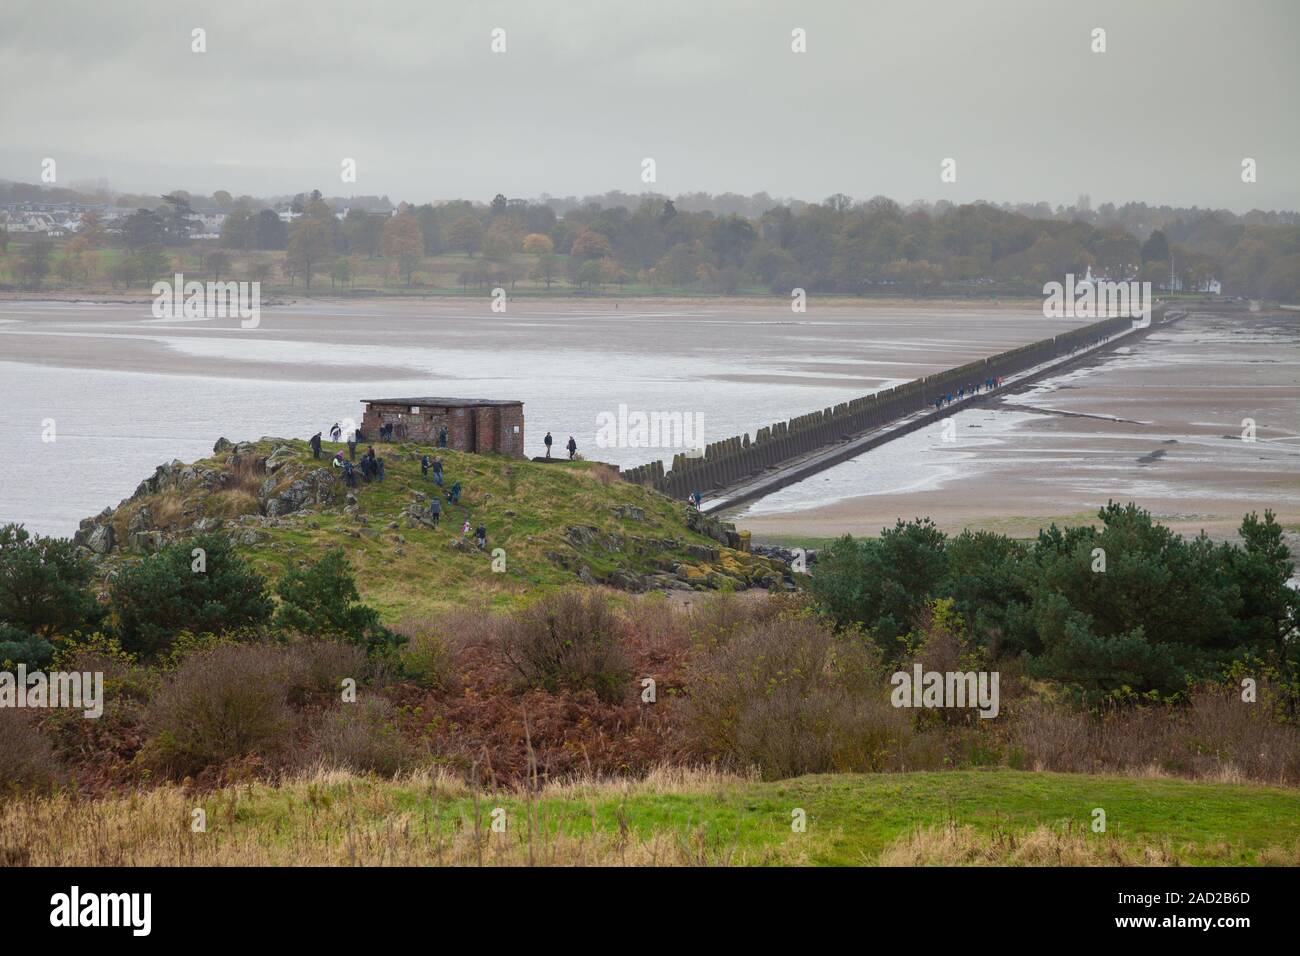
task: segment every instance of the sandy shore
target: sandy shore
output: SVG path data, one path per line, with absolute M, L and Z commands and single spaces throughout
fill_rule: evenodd
M 750 506 L 737 520 L 760 541 L 831 537 L 845 533 L 874 535 L 897 520 L 928 515 L 950 533 L 970 527 L 1028 537 L 1050 523 L 1091 521 L 1106 501 L 1136 502 L 1179 531 L 1231 538 L 1245 513 L 1273 509 L 1282 523 L 1300 531 L 1300 319 L 1194 316 L 1130 349 L 1005 397 L 989 410 L 956 415 L 956 440 L 946 443 L 938 430 L 917 438 L 915 447 L 888 445 Z M 1255 442 L 1242 441 L 1243 422 L 1255 422 Z M 891 467 L 890 457 L 909 457 L 911 468 Z

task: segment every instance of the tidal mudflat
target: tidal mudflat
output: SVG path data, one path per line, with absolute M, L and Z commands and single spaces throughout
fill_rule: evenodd
M 1300 530 L 1300 316 L 1192 315 L 1146 339 L 1017 392 L 1005 394 L 992 406 L 957 413 L 952 441 L 945 441 L 941 425 L 905 437 L 752 504 L 738 521 L 760 538 L 874 534 L 902 517 L 931 516 L 948 531 L 978 527 L 1029 536 L 1051 521 L 1088 519 L 1109 500 L 1135 501 L 1178 531 L 1230 538 L 1245 512 L 1272 509 L 1293 532 Z

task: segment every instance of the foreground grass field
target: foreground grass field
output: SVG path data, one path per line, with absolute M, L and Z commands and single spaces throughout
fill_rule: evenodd
M 65 795 L 0 804 L 0 865 L 585 865 L 1300 865 L 1300 791 L 1249 785 L 1010 771 L 808 776 L 769 784 L 711 772 L 662 770 L 641 781 L 556 784 L 532 793 L 476 793 L 460 780 L 430 774 L 389 782 L 327 771 L 277 787 L 256 784 L 191 796 L 171 787 L 103 801 Z M 1106 833 L 1092 832 L 1095 809 L 1106 811 Z M 800 810 L 807 825 L 801 833 L 793 829 Z M 200 809 L 206 831 L 193 832 Z

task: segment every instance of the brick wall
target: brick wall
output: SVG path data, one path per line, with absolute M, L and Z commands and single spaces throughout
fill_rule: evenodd
M 418 406 L 418 412 L 412 413 L 412 406 L 386 403 L 370 403 L 363 415 L 361 427 L 369 441 L 376 440 L 381 425 L 393 424 L 395 439 L 434 444 L 441 429 L 445 427 L 448 434 L 448 447 L 461 451 L 484 453 L 493 452 L 516 456 L 524 455 L 524 422 L 522 406 Z
M 499 451 L 505 454 L 520 457 L 525 456 L 524 416 L 522 406 L 507 406 L 498 408 L 500 427 Z

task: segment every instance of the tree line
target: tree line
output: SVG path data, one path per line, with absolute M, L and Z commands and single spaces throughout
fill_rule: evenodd
M 1225 294 L 1284 301 L 1300 299 L 1300 225 L 1288 214 L 1235 215 L 1221 211 L 1191 210 L 1181 216 L 1143 206 L 1071 208 L 1072 218 L 1049 218 L 985 203 L 902 206 L 882 196 L 861 203 L 839 193 L 820 203 L 774 203 L 755 216 L 683 209 L 672 199 L 648 195 L 623 206 L 593 202 L 570 208 L 559 202 L 508 200 L 501 193 L 485 204 L 463 200 L 383 209 L 386 200 L 346 208 L 315 191 L 293 197 L 288 221 L 250 198 L 222 199 L 229 210 L 218 246 L 235 252 L 284 251 L 283 274 L 292 282 L 327 275 L 335 282 L 352 281 L 357 258 L 390 260 L 402 280 L 411 285 L 429 257 L 460 254 L 466 261 L 457 278 L 467 288 L 530 280 L 549 289 L 558 283 L 591 288 L 629 285 L 727 294 L 763 292 L 787 296 L 793 288 L 831 294 L 1040 294 L 1044 283 L 1087 270 L 1117 280 L 1140 280 L 1195 291 L 1218 279 Z M 129 250 L 121 278 L 148 278 L 168 271 L 162 250 L 190 245 L 194 212 L 191 196 L 177 192 L 162 197 L 158 208 L 139 208 L 108 231 L 93 213 L 72 242 L 74 254 L 107 242 Z M 15 271 L 36 286 L 51 271 L 49 245 L 29 241 Z M 1155 221 L 1161 226 L 1144 234 L 1140 224 Z M 64 271 L 76 277 L 76 261 Z

